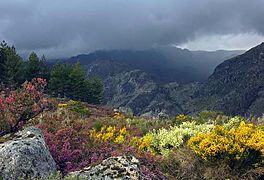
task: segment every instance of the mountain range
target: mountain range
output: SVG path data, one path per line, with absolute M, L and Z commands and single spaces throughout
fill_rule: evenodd
M 211 52 L 203 51 L 193 51 L 172 47 L 162 47 L 145 50 L 122 50 L 96 51 L 86 55 L 83 54 L 64 60 L 68 63 L 75 63 L 78 59 L 87 71 L 87 77 L 97 76 L 101 78 L 104 84 L 105 90 L 103 104 L 114 107 L 130 107 L 136 115 L 154 115 L 163 112 L 173 116 L 181 113 L 186 114 L 194 114 L 203 110 L 210 110 L 221 111 L 227 114 L 236 115 L 262 115 L 264 107 L 264 42 L 246 52 L 242 51 L 215 51 Z

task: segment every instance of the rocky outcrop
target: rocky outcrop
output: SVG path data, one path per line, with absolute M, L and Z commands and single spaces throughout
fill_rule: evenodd
M 116 108 L 123 107 L 127 107 L 131 108 L 136 115 L 142 112 L 143 109 L 148 106 L 150 102 L 153 98 L 157 89 L 157 85 L 151 78 L 148 74 L 139 70 L 132 70 L 134 71 L 125 72 L 109 78 L 104 81 L 104 87 L 105 91 L 104 96 L 104 103 L 108 105 Z
M 52 174 L 56 174 L 56 165 L 47 147 L 42 133 L 40 129 L 33 127 L 28 127 L 23 130 L 16 133 L 12 135 L 8 135 L 1 137 L 0 146 L 0 179 L 2 178 L 6 180 L 19 179 L 19 178 L 23 179 L 27 179 L 44 178 Z
M 131 156 L 118 156 L 116 157 L 111 157 L 107 159 L 106 159 L 99 164 L 95 166 L 85 168 L 80 171 L 73 172 L 68 175 L 79 179 L 99 179 L 103 180 L 118 179 L 128 179 L 135 180 L 144 179 L 144 177 L 140 171 L 139 168 L 139 161 L 135 158 Z

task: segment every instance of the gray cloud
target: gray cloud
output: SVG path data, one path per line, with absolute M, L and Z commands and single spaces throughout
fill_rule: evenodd
M 11 0 L 9 1 L 0 1 L 0 39 L 4 39 L 11 43 L 14 43 L 20 51 L 25 52 L 34 50 L 46 54 L 50 57 L 59 57 L 68 56 L 83 52 L 88 52 L 97 49 L 130 48 L 148 48 L 155 45 L 166 44 L 171 44 L 180 45 L 191 41 L 201 37 L 208 36 L 250 33 L 251 34 L 264 35 L 264 0 L 186 0 L 182 1 L 178 0 L 74 0 Z

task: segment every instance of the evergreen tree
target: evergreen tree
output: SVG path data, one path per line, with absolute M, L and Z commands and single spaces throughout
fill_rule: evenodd
M 65 95 L 67 98 L 70 90 L 70 82 L 69 75 L 71 72 L 71 68 L 69 65 L 65 64 L 56 63 L 52 69 L 50 75 L 50 80 L 48 85 L 50 93 L 53 95 L 58 97 L 59 96 L 64 97 Z
M 8 45 L 4 44 L 5 45 L 1 45 L 2 57 L 4 58 L 1 60 L 2 67 L 1 65 L 2 71 L 2 81 L 6 86 L 11 87 L 15 87 L 20 84 L 23 83 L 24 78 L 23 77 L 23 63 L 22 58 L 18 55 L 14 46 L 10 47 Z
M 26 70 L 26 79 L 30 81 L 31 80 L 34 78 L 40 77 L 40 71 L 41 69 L 40 65 L 40 61 L 36 53 L 34 52 L 32 52 L 29 57 L 29 59 L 27 63 Z
M 50 69 L 49 69 L 47 61 L 45 56 L 44 55 L 41 57 L 40 64 L 40 71 L 39 76 L 47 80 L 49 80 L 50 76 Z
M 95 77 L 91 78 L 90 80 L 86 80 L 86 93 L 87 93 L 84 100 L 85 101 L 89 103 L 96 104 L 101 104 L 103 95 L 103 86 L 102 82 L 99 78 Z
M 78 61 L 72 68 L 70 74 L 69 73 L 70 85 L 71 88 L 69 94 L 70 98 L 72 98 L 78 100 L 83 100 L 84 98 L 83 99 L 85 92 L 85 73 L 81 66 L 80 62 Z
M 3 81 L 4 69 L 5 55 L 4 53 L 6 48 L 7 48 L 7 43 L 4 41 L 3 40 L 0 44 L 0 81 Z
M 103 86 L 101 81 L 97 78 L 93 78 L 89 80 L 88 81 L 85 77 L 85 72 L 82 68 L 80 62 L 78 61 L 75 65 L 71 66 L 67 64 L 63 64 L 57 63 L 52 69 L 50 74 L 49 89 L 50 93 L 57 97 L 59 96 L 64 97 L 66 97 L 74 100 L 78 100 L 94 104 L 100 104 L 102 99 Z

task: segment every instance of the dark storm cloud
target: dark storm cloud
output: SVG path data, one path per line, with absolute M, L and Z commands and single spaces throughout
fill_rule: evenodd
M 162 44 L 173 44 L 178 45 L 191 40 L 200 36 L 220 35 L 246 33 L 264 34 L 264 0 L 11 0 L 9 1 L 0 1 L 0 39 L 5 39 L 9 42 L 14 43 L 19 50 L 27 52 L 33 50 L 53 56 L 66 56 L 98 49 L 129 48 L 146 48 Z

